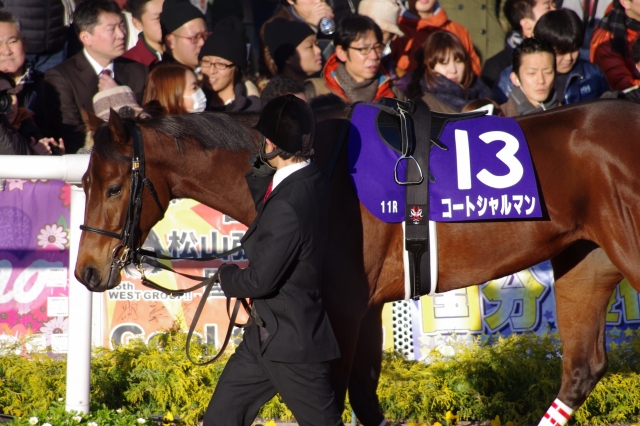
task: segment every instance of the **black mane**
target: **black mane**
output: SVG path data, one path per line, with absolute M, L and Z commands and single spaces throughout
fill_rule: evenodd
M 220 149 L 231 151 L 252 151 L 256 150 L 256 144 L 248 130 L 227 114 L 206 112 L 206 113 L 163 116 L 143 119 L 124 119 L 123 122 L 149 128 L 159 133 L 166 135 L 174 140 L 177 151 L 183 153 L 188 149 L 185 140 L 191 139 L 195 141 L 205 150 Z M 130 159 L 122 155 L 116 150 L 111 133 L 107 123 L 100 125 L 94 136 L 94 145 L 93 149 L 99 156 L 108 160 L 120 163 L 130 161 Z M 152 146 L 146 145 L 146 149 L 151 150 Z

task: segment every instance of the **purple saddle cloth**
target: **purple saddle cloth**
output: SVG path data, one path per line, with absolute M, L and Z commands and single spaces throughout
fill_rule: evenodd
M 429 182 L 429 220 L 441 222 L 462 221 L 530 219 L 542 217 L 542 212 L 537 182 L 527 143 L 521 128 L 514 119 L 490 116 L 449 122 L 445 126 L 439 138 L 447 147 L 447 151 L 434 147 L 430 153 L 430 170 L 436 182 Z M 399 223 L 405 219 L 406 187 L 395 182 L 394 173 L 399 154 L 398 138 L 384 138 L 387 134 L 377 123 L 380 112 L 376 107 L 356 103 L 352 111 L 348 140 L 348 160 L 351 179 L 360 201 L 376 218 L 388 223 Z M 397 174 L 399 181 L 406 181 L 407 160 L 398 163 Z M 422 123 L 414 123 L 414 129 Z

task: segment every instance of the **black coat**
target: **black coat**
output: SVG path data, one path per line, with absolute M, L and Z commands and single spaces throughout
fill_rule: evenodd
M 98 84 L 99 78 L 82 51 L 71 58 L 53 68 L 49 69 L 45 74 L 44 89 L 47 119 L 47 123 L 55 139 L 63 137 L 67 153 L 75 153 L 84 145 L 85 137 L 85 126 L 81 114 L 82 107 L 93 114 L 93 97 L 98 91 Z M 136 96 L 138 103 L 141 104 L 148 71 L 146 65 L 124 58 L 115 58 L 114 63 L 115 80 L 118 84 L 129 86 Z
M 46 114 L 44 96 L 44 73 L 34 68 L 30 65 L 27 65 L 29 74 L 23 82 L 23 88 L 17 95 L 20 108 L 21 107 L 26 108 L 34 112 L 34 117 L 33 118 L 40 131 L 48 135 L 48 127 L 46 121 Z
M 62 0 L 1 0 L 5 8 L 19 18 L 21 26 L 21 33 L 27 40 L 27 53 L 32 54 L 53 53 L 58 51 L 63 48 L 68 38 L 68 29 L 64 23 L 66 13 Z
M 269 336 L 261 345 L 261 352 L 264 358 L 272 361 L 294 363 L 311 363 L 331 360 L 340 357 L 339 349 L 322 302 L 321 289 L 321 271 L 328 227 L 328 184 L 322 171 L 314 162 L 287 177 L 273 191 L 265 204 L 257 203 L 258 215 L 242 239 L 242 245 L 250 262 L 246 269 L 240 269 L 235 265 L 223 265 L 220 269 L 221 288 L 228 297 L 251 298 L 257 312 L 264 323 Z M 254 321 L 245 332 L 244 338 L 248 345 L 259 345 L 259 326 Z M 257 180 L 250 174 L 248 178 L 249 187 L 257 201 L 264 194 L 265 185 L 256 184 Z

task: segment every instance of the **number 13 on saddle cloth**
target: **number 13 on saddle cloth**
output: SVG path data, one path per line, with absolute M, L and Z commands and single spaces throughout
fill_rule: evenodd
M 458 222 L 465 221 L 534 219 L 542 217 L 541 199 L 529 150 L 522 130 L 514 119 L 490 116 L 447 122 L 438 138 L 448 150 L 435 147 L 430 150 L 429 170 L 435 181 L 429 181 L 429 220 L 437 222 Z M 350 175 L 359 199 L 369 211 L 379 219 L 388 223 L 399 223 L 405 221 L 406 187 L 395 182 L 394 175 L 395 165 L 401 154 L 399 144 L 386 140 L 377 121 L 379 109 L 365 104 L 356 104 L 352 111 L 348 140 L 348 151 Z M 427 217 L 427 213 L 416 207 L 411 209 L 409 217 L 418 221 Z M 405 181 L 408 161 L 400 161 L 397 172 L 399 181 Z M 414 128 L 420 126 L 420 122 L 413 122 Z M 424 176 L 427 181 L 427 172 L 423 170 Z

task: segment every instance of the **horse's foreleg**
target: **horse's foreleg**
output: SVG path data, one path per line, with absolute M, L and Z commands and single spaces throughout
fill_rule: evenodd
M 565 424 L 572 413 L 580 407 L 606 371 L 608 364 L 605 342 L 606 309 L 611 295 L 617 285 L 622 279 L 621 273 L 611 262 L 603 250 L 585 242 L 579 242 L 552 260 L 556 277 L 555 287 L 556 307 L 558 326 L 563 345 L 563 368 L 561 388 L 556 399 L 541 421 L 539 425 Z
M 353 363 L 349 384 L 349 400 L 358 420 L 365 426 L 379 426 L 385 424 L 385 419 L 380 407 L 377 395 L 377 387 L 381 369 L 382 357 L 382 312 L 383 304 L 371 306 L 362 320 L 358 337 L 355 358 L 358 361 Z

